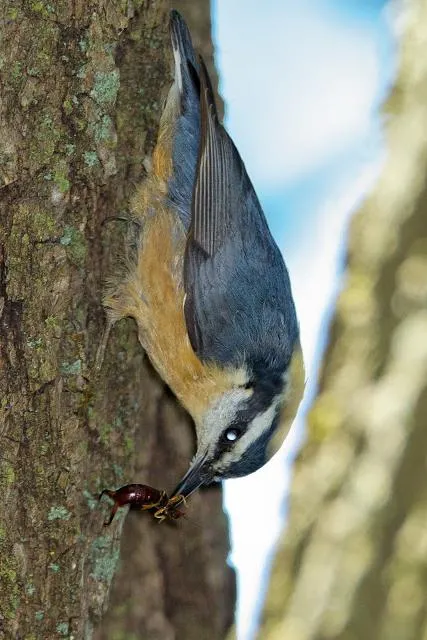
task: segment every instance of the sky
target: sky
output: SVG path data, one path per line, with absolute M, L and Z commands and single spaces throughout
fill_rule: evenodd
M 293 428 L 282 450 L 263 469 L 246 478 L 224 482 L 225 504 L 231 519 L 232 551 L 230 560 L 238 569 L 238 640 L 254 640 L 273 548 L 286 517 L 286 496 L 289 486 L 292 460 L 304 436 L 304 416 L 315 394 L 319 360 L 327 340 L 327 330 L 335 299 L 342 282 L 346 235 L 349 217 L 375 182 L 384 159 L 383 120 L 379 108 L 395 73 L 392 13 L 385 0 L 252 0 L 213 0 L 212 14 L 216 61 L 220 76 L 220 91 L 226 103 L 225 123 L 243 158 L 262 204 L 271 229 L 288 265 L 298 314 L 307 374 L 305 399 Z

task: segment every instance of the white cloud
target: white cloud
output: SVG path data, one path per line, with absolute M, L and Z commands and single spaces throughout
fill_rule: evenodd
M 379 53 L 369 23 L 333 23 L 321 3 L 307 1 L 274 3 L 274 11 L 261 11 L 255 3 L 249 2 L 243 9 L 241 3 L 222 0 L 218 3 L 218 57 L 221 67 L 227 70 L 221 87 L 226 100 L 231 106 L 227 124 L 248 166 L 251 175 L 256 176 L 257 184 L 274 187 L 299 178 L 328 161 L 354 141 L 368 136 L 372 125 L 371 112 L 378 94 L 380 67 Z M 237 5 L 241 10 L 235 15 Z

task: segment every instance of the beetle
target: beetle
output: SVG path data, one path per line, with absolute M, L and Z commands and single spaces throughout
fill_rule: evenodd
M 175 520 L 183 516 L 185 512 L 178 508 L 178 507 L 185 503 L 185 498 L 181 494 L 170 498 L 164 490 L 160 490 L 144 484 L 138 484 L 134 483 L 123 486 L 116 490 L 104 489 L 99 496 L 100 501 L 104 494 L 114 501 L 109 519 L 104 522 L 104 526 L 110 525 L 119 507 L 129 505 L 131 509 L 148 510 L 154 511 L 154 517 L 161 522 L 166 519 Z

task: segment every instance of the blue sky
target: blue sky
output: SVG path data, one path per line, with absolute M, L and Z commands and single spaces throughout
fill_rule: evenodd
M 290 462 L 302 437 L 305 412 L 315 391 L 318 361 L 325 342 L 328 319 L 339 287 L 345 248 L 345 235 L 349 217 L 374 182 L 382 164 L 382 120 L 378 110 L 392 79 L 395 64 L 390 10 L 384 0 L 250 0 L 217 0 L 212 3 L 216 59 L 221 79 L 220 89 L 226 104 L 226 124 L 246 164 L 277 242 L 282 250 L 290 273 L 299 316 L 308 380 L 304 405 L 283 450 L 263 469 L 248 478 L 225 482 L 225 501 L 232 520 L 232 561 L 239 570 L 239 599 L 238 608 L 239 640 L 252 639 L 269 557 L 285 517 L 287 488 L 290 476 Z

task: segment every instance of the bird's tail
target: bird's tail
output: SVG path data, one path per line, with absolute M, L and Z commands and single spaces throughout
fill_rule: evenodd
M 189 30 L 184 20 L 177 10 L 170 11 L 170 32 L 173 50 L 175 65 L 175 81 L 182 99 L 184 99 L 188 93 L 192 94 L 199 84 L 198 77 L 198 65 Z

